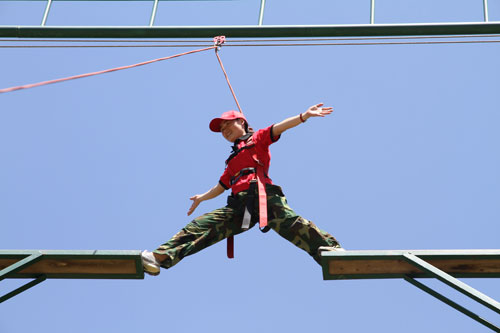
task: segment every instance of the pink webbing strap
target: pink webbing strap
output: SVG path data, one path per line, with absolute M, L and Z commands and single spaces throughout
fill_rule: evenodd
M 116 71 L 140 66 L 145 65 L 156 62 L 170 59 L 194 53 L 205 51 L 216 48 L 216 46 L 211 46 L 211 47 L 200 49 L 190 51 L 170 56 L 147 61 L 135 64 L 105 70 L 89 73 L 77 75 L 69 77 L 40 82 L 38 83 L 30 84 L 2 89 L 0 89 L 0 93 L 5 93 L 13 91 L 41 86 L 60 82 L 92 76 Z
M 257 179 L 258 187 L 259 209 L 259 225 L 261 229 L 267 227 L 268 218 L 267 215 L 267 195 L 264 181 L 265 177 L 263 167 L 259 165 L 257 168 Z

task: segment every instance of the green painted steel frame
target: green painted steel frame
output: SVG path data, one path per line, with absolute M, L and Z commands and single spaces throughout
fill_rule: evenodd
M 141 259 L 141 251 L 135 250 L 74 250 L 70 251 L 56 250 L 0 250 L 0 259 L 19 259 L 15 263 L 7 267 L 0 271 L 0 281 L 4 279 L 25 278 L 34 278 L 34 280 L 0 297 L 0 303 L 1 303 L 44 281 L 48 278 L 59 279 L 144 279 L 144 274 Z M 121 259 L 129 259 L 135 262 L 136 273 L 132 274 L 28 274 L 18 273 L 22 270 L 44 259 L 58 259 L 62 260 L 71 259 L 100 259 L 104 260 Z
M 323 276 L 324 280 L 353 279 L 376 279 L 405 278 L 404 274 L 350 274 L 340 276 L 329 274 L 328 267 L 328 262 L 330 257 L 342 260 L 393 260 L 397 259 L 406 260 L 403 256 L 407 253 L 411 253 L 424 260 L 439 259 L 500 259 L 500 250 L 370 250 L 357 250 L 355 251 L 348 251 L 342 252 L 338 251 L 326 252 L 322 252 L 322 258 Z M 464 273 L 460 274 L 453 274 L 454 277 L 467 278 L 500 278 L 500 273 Z M 430 276 L 424 272 L 412 277 L 423 278 Z
M 144 274 L 140 255 L 141 251 L 137 250 L 38 250 L 0 250 L 0 258 L 5 259 L 20 259 L 34 254 L 39 252 L 41 255 L 37 260 L 48 259 L 101 259 L 105 260 L 116 259 L 130 259 L 135 261 L 136 273 L 132 274 L 47 274 L 47 278 L 56 279 L 140 279 L 144 279 Z M 6 278 L 36 278 L 37 276 L 28 274 L 12 273 Z M 20 269 L 15 270 L 19 271 Z
M 474 313 L 446 297 L 430 288 L 427 286 L 412 278 L 407 276 L 405 280 L 420 289 L 450 306 L 469 317 L 478 322 L 491 329 L 496 332 L 500 332 L 500 328 L 491 323 Z
M 416 267 L 424 271 L 431 277 L 437 278 L 437 279 L 458 291 L 471 298 L 494 311 L 500 314 L 500 303 L 489 297 L 483 294 L 459 280 L 446 273 L 418 257 L 410 252 L 403 254 L 405 260 Z
M 21 255 L 22 259 L 0 271 L 0 281 L 6 278 L 13 277 L 19 271 L 41 260 L 43 254 L 39 251 L 31 251 L 26 254 Z M 18 259 L 19 256 L 12 258 L 8 255 L 3 258 Z M 1 252 L 0 257 L 2 257 Z
M 330 279 L 339 279 L 329 273 L 329 258 L 335 257 L 337 259 L 341 258 L 344 260 L 387 260 L 402 259 L 420 269 L 424 273 L 416 275 L 420 277 L 436 278 L 451 287 L 492 310 L 500 314 L 500 303 L 478 291 L 466 284 L 427 262 L 423 258 L 428 259 L 500 259 L 500 250 L 419 250 L 411 251 L 397 250 L 395 251 L 349 251 L 343 252 L 339 251 L 325 252 L 322 253 L 322 260 L 323 276 L 325 280 Z M 414 279 L 416 276 L 403 275 L 397 276 L 380 274 L 375 276 L 371 275 L 365 275 L 361 276 L 353 275 L 344 275 L 339 278 L 343 279 L 390 278 L 400 277 L 420 289 L 471 318 L 496 332 L 500 332 L 500 327 L 496 326 L 469 310 L 453 301 L 427 286 Z M 471 274 L 464 277 L 500 277 L 498 274 Z
M 120 27 L 98 26 L 0 26 L 0 37 L 19 38 L 210 38 L 221 35 L 234 38 L 313 37 L 340 37 L 363 36 L 406 36 L 457 35 L 500 34 L 500 22 L 486 22 L 482 23 L 445 23 L 423 24 L 376 24 L 354 25 L 299 25 L 293 26 L 279 25 L 217 26 L 128 26 Z
M 41 275 L 32 281 L 18 288 L 13 291 L 8 293 L 0 298 L 0 303 L 2 303 L 7 300 L 25 291 L 46 280 L 46 276 L 45 275 Z

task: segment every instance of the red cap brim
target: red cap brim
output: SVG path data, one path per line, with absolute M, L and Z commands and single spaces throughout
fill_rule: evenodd
M 221 122 L 224 120 L 221 118 L 216 118 L 212 120 L 209 125 L 210 130 L 214 132 L 221 132 L 220 126 L 221 128 Z
M 213 132 L 221 132 L 221 125 L 222 121 L 226 120 L 243 119 L 246 123 L 247 121 L 243 114 L 239 112 L 232 110 L 230 111 L 225 112 L 220 116 L 222 117 L 215 118 L 210 122 L 209 127 Z

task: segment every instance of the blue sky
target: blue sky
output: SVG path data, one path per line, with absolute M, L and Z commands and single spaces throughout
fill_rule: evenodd
M 314 119 L 284 134 L 272 148 L 271 178 L 282 187 L 292 208 L 335 236 L 346 249 L 499 249 L 500 155 L 498 151 L 500 118 L 498 44 L 427 45 L 222 48 L 221 55 L 244 112 L 254 128 L 264 127 L 299 113 L 318 101 L 334 107 L 334 113 L 325 119 Z M 208 121 L 222 112 L 236 107 L 212 51 L 119 72 L 1 95 L 0 106 L 0 216 L 2 249 L 154 249 L 188 223 L 189 197 L 217 184 L 230 146 L 220 135 L 208 131 Z M 235 260 L 225 258 L 225 242 L 215 245 L 155 277 L 138 280 L 50 280 L 0 305 L 0 332 L 136 332 L 140 330 L 241 332 L 270 331 L 407 332 L 487 332 L 491 331 L 401 280 L 323 281 L 320 267 L 307 255 L 272 232 L 263 234 L 254 228 L 236 238 Z M 186 51 L 178 48 L 136 48 L 128 49 L 1 49 L 0 88 L 57 78 L 135 63 Z M 361 24 L 369 20 L 369 1 L 292 1 L 268 1 L 264 24 Z M 260 1 L 247 0 L 232 2 L 161 2 L 156 24 L 256 24 Z M 482 21 L 482 1 L 384 1 L 377 1 L 376 23 Z M 151 3 L 55 2 L 47 25 L 147 25 Z M 0 25 L 39 25 L 45 2 L 0 2 Z M 495 299 L 500 300 L 498 280 L 470 279 L 465 281 Z M 432 281 L 425 282 L 498 323 L 498 317 Z M 224 205 L 228 193 L 200 205 L 194 214 L 198 215 Z M 500 20 L 500 2 L 490 0 L 490 20 Z M 0 292 L 4 293 L 26 281 L 2 281 Z

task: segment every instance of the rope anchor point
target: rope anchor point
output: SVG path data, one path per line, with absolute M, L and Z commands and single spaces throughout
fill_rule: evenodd
M 214 44 L 215 48 L 216 46 L 216 51 L 220 50 L 221 46 L 225 43 L 226 39 L 226 37 L 224 36 L 217 36 L 213 38 Z

